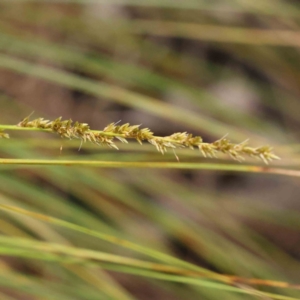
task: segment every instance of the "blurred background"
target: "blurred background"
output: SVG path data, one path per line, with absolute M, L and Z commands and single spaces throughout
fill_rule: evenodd
M 139 124 L 162 136 L 185 131 L 202 136 L 205 141 L 212 142 L 226 135 L 234 142 L 241 142 L 249 138 L 252 146 L 271 145 L 282 160 L 271 165 L 299 169 L 300 81 L 300 9 L 298 1 L 277 0 L 179 1 L 172 0 L 42 1 L 0 1 L 0 86 L 1 124 L 16 124 L 34 111 L 32 118 L 42 117 L 51 120 L 61 117 L 89 124 L 91 128 L 100 130 L 112 122 Z M 18 166 L 12 167 L 0 165 L 0 203 L 36 212 L 143 245 L 221 274 L 281 281 L 300 284 L 300 188 L 298 178 L 266 174 L 237 173 L 222 171 L 204 171 L 46 167 L 29 168 Z M 255 293 L 247 295 L 216 288 L 160 280 L 141 273 L 133 274 L 121 266 L 114 270 L 98 265 L 66 262 L 63 258 L 51 260 L 36 250 L 33 258 L 24 257 L 24 239 L 88 249 L 147 260 L 144 256 L 84 234 L 22 215 L 0 211 L 0 253 L 10 250 L 10 254 L 0 255 L 0 299 L 87 299 L 274 299 Z M 163 156 L 150 145 L 141 146 L 134 142 L 119 145 L 119 151 L 86 143 L 79 152 L 80 141 L 63 140 L 54 134 L 10 131 L 11 140 L 1 140 L 0 154 L 2 158 L 63 159 L 114 161 L 166 161 L 177 162 L 172 150 Z M 183 162 L 236 163 L 221 154 L 219 159 L 204 159 L 198 151 L 179 149 L 175 152 Z M 258 288 L 263 291 L 300 298 L 300 293 L 292 289 L 246 285 L 245 289 Z M 15 246 L 8 245 L 4 237 L 16 242 Z M 256 160 L 246 159 L 249 164 L 263 164 Z

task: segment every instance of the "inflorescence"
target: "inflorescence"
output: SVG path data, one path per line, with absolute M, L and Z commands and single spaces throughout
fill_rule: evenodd
M 31 121 L 26 117 L 17 126 L 22 127 L 33 128 L 56 133 L 63 138 L 74 139 L 79 139 L 83 142 L 89 141 L 98 145 L 106 145 L 112 148 L 118 149 L 115 143 L 116 139 L 124 143 L 128 143 L 127 139 L 135 139 L 141 144 L 146 141 L 155 146 L 157 150 L 163 154 L 169 149 L 184 148 L 189 148 L 191 149 L 198 148 L 204 157 L 217 157 L 218 153 L 228 154 L 232 158 L 239 161 L 244 160 L 244 156 L 256 157 L 266 162 L 280 158 L 272 153 L 272 148 L 268 146 L 264 146 L 255 148 L 248 146 L 248 140 L 238 144 L 232 143 L 225 137 L 211 143 L 204 143 L 201 137 L 184 132 L 175 133 L 169 136 L 162 137 L 156 136 L 147 128 L 140 128 L 140 125 L 131 125 L 127 123 L 122 125 L 116 123 L 112 123 L 107 126 L 101 131 L 91 130 L 88 124 L 76 122 L 74 124 L 71 119 L 63 121 L 61 117 L 53 121 L 46 120 L 41 117 Z M 0 130 L 0 137 L 7 138 L 10 136 Z

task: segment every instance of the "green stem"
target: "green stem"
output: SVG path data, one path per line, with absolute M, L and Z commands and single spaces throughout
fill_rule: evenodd
M 0 129 L 3 130 L 17 130 L 34 131 L 42 131 L 49 132 L 53 131 L 51 129 L 47 129 L 32 127 L 22 127 L 15 125 L 0 125 Z
M 141 168 L 170 169 L 181 169 L 202 170 L 229 171 L 243 172 L 256 173 L 266 173 L 282 175 L 289 176 L 300 177 L 300 170 L 295 170 L 280 168 L 271 168 L 263 166 L 244 165 L 230 164 L 218 164 L 200 163 L 156 162 L 127 162 L 105 161 L 92 161 L 60 160 L 46 160 L 24 159 L 0 159 L 0 165 L 20 165 L 43 166 L 85 166 L 89 167 L 110 168 Z

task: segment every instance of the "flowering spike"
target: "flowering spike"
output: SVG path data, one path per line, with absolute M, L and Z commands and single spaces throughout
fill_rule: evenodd
M 238 144 L 232 143 L 226 138 L 227 134 L 221 138 L 212 143 L 205 143 L 200 136 L 194 136 L 186 132 L 178 132 L 166 137 L 155 136 L 148 128 L 140 128 L 140 125 L 130 125 L 128 122 L 122 125 L 118 125 L 119 122 L 115 123 L 111 123 L 105 127 L 103 131 L 92 131 L 87 123 L 81 123 L 77 122 L 73 123 L 71 119 L 67 120 L 62 120 L 62 116 L 52 121 L 47 120 L 40 118 L 30 121 L 28 116 L 17 125 L 21 127 L 27 127 L 43 129 L 57 133 L 63 138 L 73 139 L 74 138 L 81 140 L 80 149 L 83 142 L 89 141 L 98 145 L 106 145 L 111 148 L 118 149 L 114 142 L 116 138 L 123 143 L 127 143 L 127 139 L 134 139 L 141 145 L 143 141 L 147 141 L 154 146 L 160 152 L 164 154 L 168 149 L 185 148 L 193 149 L 197 147 L 204 157 L 216 158 L 218 152 L 228 154 L 231 158 L 240 162 L 244 160 L 245 155 L 261 159 L 267 165 L 269 161 L 281 159 L 273 153 L 271 147 L 265 146 L 254 148 L 248 146 L 248 139 Z M 7 134 L 0 131 L 0 137 L 8 138 Z M 177 154 L 175 155 L 178 161 Z

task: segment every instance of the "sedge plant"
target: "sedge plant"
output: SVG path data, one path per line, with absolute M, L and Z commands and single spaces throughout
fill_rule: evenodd
M 2 1 L 0 12 L 1 111 L 3 116 L 0 126 L 0 299 L 94 300 L 175 299 L 241 300 L 248 299 L 299 299 L 299 264 L 297 240 L 300 227 L 297 194 L 299 171 L 298 144 L 288 139 L 297 135 L 291 131 L 298 123 L 299 100 L 298 6 L 282 0 L 268 2 L 232 1 L 224 2 L 151 0 L 147 1 L 57 1 L 39 0 L 39 5 L 33 5 L 31 1 Z M 242 95 L 237 103 L 230 101 L 231 93 L 216 95 L 212 90 L 222 82 L 229 86 L 245 83 L 244 88 L 254 87 L 257 103 Z M 80 120 L 89 115 L 88 124 L 67 119 L 21 118 L 34 109 L 42 116 L 51 111 L 52 117 L 67 115 Z M 140 118 L 123 117 L 133 124 L 109 123 L 120 118 L 120 114 L 113 112 L 117 104 L 129 108 Z M 143 120 L 143 114 L 162 119 L 160 133 L 156 134 L 158 128 Z M 186 128 L 200 132 L 215 139 L 210 142 L 186 132 Z M 185 99 L 177 106 L 167 95 L 171 90 Z M 276 151 L 253 135 L 258 131 Z M 134 152 L 117 155 L 116 149 L 130 149 Z M 39 132 L 53 134 L 60 138 L 50 140 Z M 173 152 L 178 161 L 165 155 L 166 151 Z M 189 51 L 189 43 L 195 46 L 196 51 Z M 229 163 L 214 158 L 234 160 Z M 139 123 L 148 124 L 144 129 Z M 274 161 L 283 158 L 280 164 Z
M 128 139 L 135 139 L 140 145 L 144 140 L 155 146 L 157 150 L 163 154 L 169 149 L 183 148 L 187 148 L 191 149 L 198 148 L 204 157 L 216 158 L 218 153 L 223 153 L 229 155 L 233 160 L 241 161 L 245 159 L 244 156 L 254 157 L 260 159 L 267 164 L 270 161 L 280 159 L 272 152 L 272 148 L 268 146 L 255 147 L 249 147 L 248 140 L 237 144 L 230 142 L 225 136 L 211 143 L 204 142 L 200 136 L 194 136 L 186 132 L 178 132 L 166 137 L 155 136 L 153 132 L 148 128 L 140 128 L 140 125 L 131 125 L 128 123 L 121 125 L 115 123 L 111 123 L 102 130 L 91 130 L 87 123 L 81 123 L 77 121 L 74 124 L 71 119 L 63 121 L 61 116 L 53 121 L 46 120 L 43 118 L 38 118 L 31 121 L 26 117 L 16 125 L 0 125 L 0 129 L 16 130 L 20 130 L 24 129 L 57 133 L 61 138 L 74 139 L 80 139 L 82 144 L 87 141 L 98 145 L 104 145 L 118 150 L 115 139 L 123 143 L 128 143 Z M 9 134 L 1 130 L 0 135 L 1 138 L 9 138 Z

